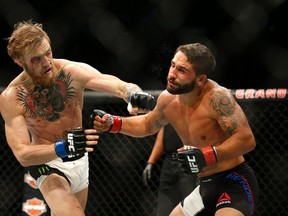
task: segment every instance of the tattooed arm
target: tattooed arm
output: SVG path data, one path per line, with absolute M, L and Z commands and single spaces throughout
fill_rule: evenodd
M 215 113 L 216 118 L 221 129 L 227 133 L 229 137 L 221 144 L 216 147 L 219 161 L 243 155 L 248 152 L 254 149 L 256 145 L 254 136 L 247 120 L 245 114 L 242 109 L 236 101 L 231 93 L 226 89 L 220 89 L 222 90 L 217 90 L 210 96 L 209 100 L 209 104 L 211 108 L 213 113 Z
M 5 122 L 5 133 L 7 141 L 13 153 L 22 166 L 29 166 L 34 164 L 38 164 L 50 161 L 51 160 L 57 158 L 55 151 L 55 149 L 53 153 L 53 145 L 45 145 L 44 149 L 42 145 L 30 145 L 30 137 L 24 116 L 24 112 L 17 99 L 17 92 L 16 87 L 11 86 L 4 90 L 1 96 L 2 98 L 2 102 L 4 102 L 2 109 L 2 116 Z

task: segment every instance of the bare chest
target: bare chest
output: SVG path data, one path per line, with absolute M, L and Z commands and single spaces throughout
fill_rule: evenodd
M 192 145 L 200 148 L 209 145 L 216 145 L 222 140 L 225 135 L 221 129 L 217 121 L 212 116 L 208 109 L 201 105 L 195 107 L 187 107 L 181 106 L 172 112 L 170 116 L 171 120 L 170 121 L 175 128 L 181 139 L 184 145 Z
M 63 85 L 60 81 L 54 85 L 49 87 L 36 87 L 31 90 L 24 88 L 18 88 L 18 97 L 17 99 L 20 106 L 23 111 L 27 126 L 34 140 L 45 142 L 44 140 L 54 141 L 62 138 L 63 132 L 73 128 L 82 126 L 82 108 L 83 100 L 82 93 L 75 90 L 77 89 L 67 85 Z
M 32 116 L 27 113 L 25 118 L 28 129 L 34 139 L 39 141 L 39 138 L 43 142 L 45 140 L 54 142 L 55 141 L 63 138 L 63 133 L 73 128 L 82 127 L 82 115 L 81 108 L 80 104 L 72 103 L 73 107 L 70 103 L 65 103 L 62 111 L 58 112 L 54 111 L 48 115 L 42 115 Z

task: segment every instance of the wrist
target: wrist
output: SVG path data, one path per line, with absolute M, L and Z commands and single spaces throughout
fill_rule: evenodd
M 208 146 L 201 149 L 201 150 L 204 156 L 205 160 L 207 166 L 210 166 L 216 163 L 217 163 L 218 159 L 217 152 L 215 146 Z
M 62 158 L 68 156 L 69 154 L 66 149 L 65 146 L 65 140 L 63 139 L 61 140 L 60 140 L 54 143 L 54 145 L 55 151 L 58 156 L 58 157 Z
M 153 169 L 151 168 L 155 165 L 153 163 L 149 163 L 149 161 L 146 165 L 146 168 L 151 169 Z
M 108 131 L 111 133 L 117 133 L 121 130 L 122 124 L 122 118 L 118 116 L 112 116 L 113 120 L 113 123 Z

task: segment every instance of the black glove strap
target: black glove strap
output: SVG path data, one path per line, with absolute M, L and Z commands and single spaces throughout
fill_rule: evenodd
M 63 162 L 67 162 L 77 160 L 81 158 L 85 155 L 85 153 L 81 153 L 81 154 L 74 155 L 70 155 L 66 157 L 62 158 L 61 158 Z

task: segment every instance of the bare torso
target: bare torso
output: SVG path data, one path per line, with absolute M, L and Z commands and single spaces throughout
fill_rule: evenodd
M 83 88 L 79 88 L 79 83 L 72 73 L 67 70 L 63 70 L 63 67 L 68 63 L 64 60 L 54 60 L 55 68 L 54 73 L 56 77 L 56 82 L 52 86 L 46 87 L 35 86 L 33 82 L 23 73 L 15 79 L 11 85 L 11 88 L 15 88 L 13 96 L 17 103 L 17 107 L 24 116 L 29 131 L 32 137 L 32 144 L 39 144 L 52 143 L 62 138 L 63 131 L 67 131 L 77 127 L 82 127 L 82 115 L 83 93 Z
M 164 107 L 164 114 L 169 121 L 175 129 L 179 135 L 184 145 L 195 146 L 193 147 L 202 148 L 206 146 L 217 146 L 224 142 L 229 136 L 229 134 L 222 130 L 220 126 L 211 112 L 209 102 L 209 98 L 214 89 L 219 87 L 216 83 L 209 81 L 208 85 L 206 86 L 204 91 L 199 97 L 192 105 L 188 105 L 183 102 L 182 98 L 178 95 L 172 95 L 168 93 L 164 96 L 166 101 L 169 101 L 168 105 Z M 233 168 L 244 161 L 244 159 L 241 155 L 240 157 L 222 161 L 212 166 L 206 167 L 197 175 L 201 176 L 205 176 L 209 175 Z

